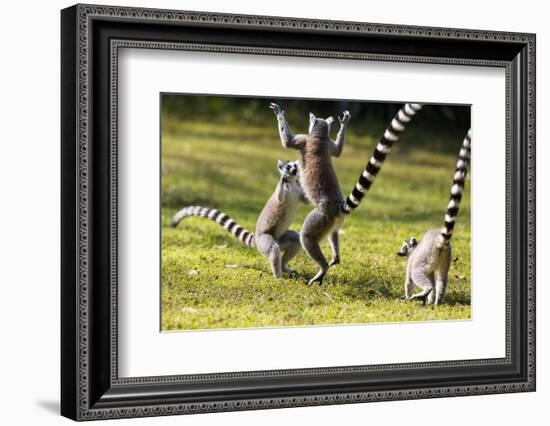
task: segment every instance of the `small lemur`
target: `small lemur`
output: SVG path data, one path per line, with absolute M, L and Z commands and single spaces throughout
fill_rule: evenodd
M 216 209 L 198 206 L 192 206 L 186 207 L 176 213 L 172 221 L 171 227 L 176 227 L 181 220 L 190 216 L 198 216 L 210 219 L 222 226 L 249 247 L 257 248 L 259 252 L 269 260 L 273 274 L 276 278 L 280 278 L 283 272 L 288 273 L 294 273 L 295 271 L 287 267 L 287 263 L 298 253 L 301 247 L 299 233 L 288 228 L 294 220 L 297 207 L 299 201 L 307 202 L 302 188 L 298 179 L 298 167 L 296 161 L 289 161 L 285 162 L 277 160 L 277 168 L 280 174 L 280 179 L 274 192 L 268 200 L 258 218 L 256 226 L 256 232 L 252 233 L 236 223 L 230 216 Z
M 335 141 L 329 138 L 330 125 L 334 118 L 321 119 L 310 113 L 308 134 L 293 135 L 285 118 L 283 108 L 272 102 L 270 106 L 277 118 L 280 138 L 283 146 L 299 150 L 301 155 L 300 165 L 300 180 L 307 198 L 316 206 L 306 218 L 300 231 L 300 240 L 305 251 L 320 267 L 320 271 L 307 283 L 310 285 L 317 281 L 321 285 L 324 277 L 330 266 L 340 263 L 338 232 L 343 223 L 344 217 L 356 208 L 374 181 L 386 157 L 390 153 L 393 143 L 399 139 L 399 134 L 405 129 L 405 125 L 422 107 L 418 104 L 405 104 L 395 116 L 379 142 L 370 160 L 349 197 L 345 201 L 341 192 L 338 180 L 332 164 L 332 156 L 339 157 L 344 149 L 346 127 L 351 117 L 350 111 L 344 111 L 342 117 L 338 117 L 340 128 Z M 328 263 L 321 250 L 319 242 L 327 236 L 332 253 L 332 261 Z
M 456 167 L 450 198 L 445 217 L 444 226 L 440 229 L 432 229 L 427 231 L 419 242 L 413 237 L 406 239 L 397 255 L 402 256 L 409 256 L 406 268 L 405 289 L 405 295 L 407 299 L 422 299 L 424 303 L 432 303 L 436 305 L 441 303 L 448 283 L 448 273 L 451 261 L 451 246 L 450 242 L 463 193 L 468 164 L 470 159 L 471 131 L 470 129 L 462 143 Z M 415 285 L 421 288 L 420 292 L 413 294 Z

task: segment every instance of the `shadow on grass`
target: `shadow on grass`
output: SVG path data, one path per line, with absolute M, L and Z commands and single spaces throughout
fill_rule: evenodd
M 339 278 L 338 285 L 341 291 L 341 295 L 352 300 L 374 300 L 380 298 L 391 300 L 399 299 L 405 301 L 404 292 L 404 288 L 395 286 L 395 279 L 390 283 L 388 280 L 375 277 L 369 277 L 365 276 L 360 278 Z M 457 291 L 449 291 L 449 287 L 444 299 L 443 304 L 450 306 L 461 305 L 471 305 L 471 295 L 462 293 Z M 417 303 L 422 305 L 421 301 L 412 301 L 409 303 Z
M 454 291 L 447 291 L 446 295 L 444 296 L 443 303 L 447 305 L 471 305 L 471 293 L 464 294 L 466 293 L 461 293 Z
M 386 280 L 379 278 L 366 276 L 359 278 L 347 278 L 349 277 L 340 278 L 339 283 L 343 287 L 342 295 L 354 300 L 361 299 L 371 299 L 380 298 L 395 299 L 403 296 L 394 289 Z

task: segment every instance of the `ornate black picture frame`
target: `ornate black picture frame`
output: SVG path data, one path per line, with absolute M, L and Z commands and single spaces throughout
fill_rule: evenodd
M 285 407 L 529 391 L 535 391 L 535 35 L 527 34 L 254 16 L 83 5 L 76 5 L 61 11 L 62 96 L 62 270 L 61 299 L 62 341 L 61 414 L 75 420 L 84 420 Z M 249 54 L 278 55 L 500 67 L 506 70 L 507 147 L 506 352 L 505 358 L 370 366 L 329 366 L 325 368 L 153 377 L 119 378 L 117 364 L 117 88 L 117 52 L 120 47 L 197 50 Z

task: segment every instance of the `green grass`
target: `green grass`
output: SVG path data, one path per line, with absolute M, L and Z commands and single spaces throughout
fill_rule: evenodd
M 187 205 L 202 205 L 221 209 L 251 231 L 255 229 L 256 218 L 277 183 L 276 159 L 297 159 L 297 152 L 281 148 L 274 119 L 272 127 L 244 128 L 238 125 L 210 124 L 206 121 L 179 122 L 165 115 L 163 119 L 162 150 L 162 330 L 171 330 L 360 323 L 378 322 L 470 319 L 471 312 L 470 283 L 470 195 L 468 182 L 453 238 L 453 257 L 459 258 L 451 266 L 449 284 L 444 304 L 436 307 L 406 301 L 403 296 L 405 260 L 394 255 L 408 236 L 420 237 L 428 229 L 441 226 L 448 199 L 456 158 L 462 138 L 456 134 L 449 135 L 439 131 L 423 132 L 412 124 L 395 147 L 375 184 L 357 211 L 346 218 L 340 239 L 342 263 L 330 269 L 322 286 L 307 287 L 305 282 L 317 272 L 317 265 L 302 252 L 289 265 L 299 271 L 298 275 L 277 280 L 272 277 L 268 262 L 258 252 L 243 245 L 217 224 L 201 218 L 186 218 L 175 230 L 169 227 L 173 213 Z M 353 134 L 353 119 L 343 154 L 334 164 L 343 191 L 346 196 L 362 170 L 376 143 L 375 136 Z M 301 205 L 292 228 L 297 231 L 312 206 Z M 429 148 L 452 143 L 457 149 L 443 150 Z M 322 243 L 326 256 L 330 258 L 328 244 Z

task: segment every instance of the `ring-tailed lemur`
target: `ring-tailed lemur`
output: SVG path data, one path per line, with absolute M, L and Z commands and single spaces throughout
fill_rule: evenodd
M 283 147 L 299 150 L 301 155 L 300 168 L 300 180 L 307 197 L 316 207 L 306 218 L 300 232 L 300 240 L 305 251 L 320 267 L 319 272 L 307 283 L 310 285 L 317 281 L 321 285 L 324 277 L 330 266 L 340 263 L 338 232 L 342 225 L 345 216 L 358 206 L 362 198 L 373 182 L 392 146 L 413 116 L 422 108 L 420 104 L 406 104 L 396 115 L 380 140 L 372 157 L 347 200 L 343 198 L 333 166 L 331 156 L 340 157 L 344 146 L 346 126 L 352 115 L 345 110 L 342 117 L 338 117 L 341 126 L 334 142 L 329 136 L 330 124 L 333 118 L 321 119 L 310 113 L 308 135 L 293 135 L 285 118 L 283 108 L 272 102 L 270 106 L 277 118 L 280 137 Z M 319 242 L 327 236 L 332 252 L 332 261 L 328 263 L 321 250 Z
M 401 256 L 408 256 L 405 283 L 405 296 L 409 299 L 421 299 L 425 302 L 437 304 L 441 303 L 448 283 L 448 275 L 451 259 L 451 246 L 450 242 L 463 193 L 468 164 L 470 159 L 471 131 L 470 129 L 462 143 L 452 185 L 450 199 L 446 213 L 444 225 L 441 229 L 428 230 L 419 242 L 413 237 L 406 240 L 397 254 Z M 419 286 L 423 290 L 413 295 L 415 285 Z
M 198 216 L 210 219 L 222 226 L 247 246 L 255 248 L 270 261 L 272 272 L 276 278 L 281 277 L 282 272 L 291 273 L 296 272 L 287 267 L 287 263 L 298 253 L 301 247 L 298 232 L 288 229 L 294 219 L 297 207 L 299 201 L 307 202 L 298 179 L 298 168 L 297 161 L 289 161 L 285 162 L 278 160 L 277 165 L 280 175 L 280 179 L 274 192 L 268 200 L 259 216 L 256 226 L 256 232 L 252 233 L 236 223 L 230 216 L 216 209 L 198 206 L 192 206 L 186 207 L 176 213 L 172 221 L 171 227 L 176 227 L 181 220 L 190 216 Z

